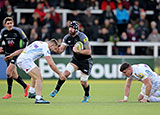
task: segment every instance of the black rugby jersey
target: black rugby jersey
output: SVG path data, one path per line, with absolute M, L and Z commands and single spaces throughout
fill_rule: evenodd
M 9 31 L 8 32 L 7 28 L 3 28 L 1 31 L 0 36 L 0 46 L 2 46 L 2 41 L 3 41 L 5 42 L 4 51 L 6 55 L 8 55 L 21 48 L 23 48 L 27 45 L 28 41 L 28 40 L 25 34 L 21 29 L 17 27 L 13 27 L 13 29 Z
M 89 47 L 88 37 L 83 33 L 78 31 L 76 36 L 74 37 L 68 33 L 65 37 L 64 35 L 63 42 L 62 43 L 68 46 L 71 46 L 73 48 L 77 41 L 78 42 L 79 41 L 83 43 L 84 47 L 84 49 L 87 44 Z M 91 58 L 91 55 L 87 55 L 79 54 L 73 52 L 73 56 L 77 59 L 86 59 Z

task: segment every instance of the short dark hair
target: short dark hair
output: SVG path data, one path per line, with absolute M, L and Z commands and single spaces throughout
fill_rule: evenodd
M 123 63 L 120 67 L 120 71 L 122 72 L 127 69 L 127 68 L 131 66 L 128 62 Z
M 10 21 L 14 22 L 13 18 L 11 17 L 7 17 L 3 20 L 3 24 L 6 24 L 7 21 Z

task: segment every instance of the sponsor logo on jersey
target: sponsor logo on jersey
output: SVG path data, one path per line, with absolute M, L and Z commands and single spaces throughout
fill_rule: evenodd
M 26 36 L 25 33 L 22 31 L 23 36 L 27 37 Z
M 7 37 L 7 34 L 5 34 L 4 37 Z
M 144 76 L 141 72 L 139 75 L 139 79 L 140 77 L 141 79 L 145 77 Z
M 82 71 L 87 72 L 89 71 L 85 69 Z
M 50 51 L 47 51 L 48 54 L 50 54 Z

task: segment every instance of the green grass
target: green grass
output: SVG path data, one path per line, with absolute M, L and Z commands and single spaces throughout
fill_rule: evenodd
M 158 115 L 159 113 L 160 107 L 159 103 L 138 103 L 137 101 L 137 97 L 140 91 L 141 83 L 134 81 L 132 84 L 131 92 L 130 94 L 129 101 L 126 103 L 117 103 L 116 100 L 123 99 L 123 92 L 125 81 L 123 80 L 89 80 L 90 86 L 91 84 L 91 89 L 90 93 L 91 97 L 89 101 L 89 103 L 81 103 L 81 102 L 83 95 L 83 91 L 81 87 L 80 82 L 79 80 L 67 80 L 67 81 L 63 86 L 60 92 L 53 98 L 49 95 L 52 90 L 55 86 L 57 80 L 44 80 L 43 85 L 42 95 L 43 95 L 45 99 L 51 102 L 51 104 L 47 105 L 40 105 L 34 104 L 35 99 L 30 99 L 23 97 L 23 92 L 24 94 L 23 88 L 14 81 L 14 83 L 12 93 L 12 98 L 7 100 L 0 98 L 0 115 L 152 115 Z M 0 80 L 0 97 L 2 97 L 6 92 L 7 88 L 6 81 L 4 80 Z M 30 83 L 30 80 L 25 82 Z

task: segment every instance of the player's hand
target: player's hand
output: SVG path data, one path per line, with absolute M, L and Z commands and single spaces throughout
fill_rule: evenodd
M 0 47 L 0 53 L 3 52 L 4 52 L 3 47 Z
M 7 56 L 3 58 L 5 60 L 3 61 L 11 60 L 13 57 L 10 55 Z
M 77 47 L 73 47 L 73 51 L 76 53 L 79 53 L 79 49 L 78 51 Z
M 65 74 L 64 76 L 61 72 L 61 74 L 59 74 L 60 79 L 62 80 L 66 80 Z
M 145 99 L 143 99 L 139 101 L 142 103 L 146 103 L 148 101 Z
M 119 100 L 116 102 L 127 102 L 127 100 Z

